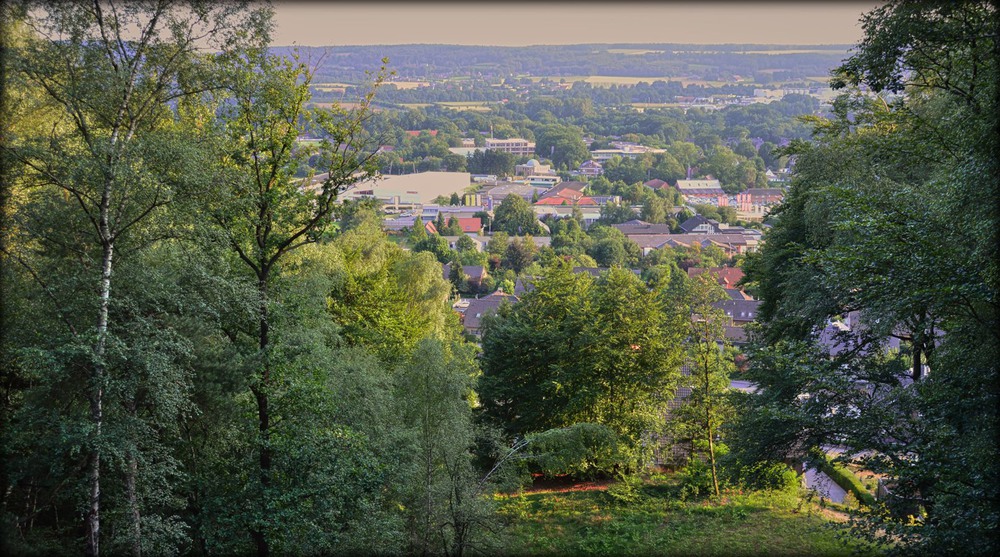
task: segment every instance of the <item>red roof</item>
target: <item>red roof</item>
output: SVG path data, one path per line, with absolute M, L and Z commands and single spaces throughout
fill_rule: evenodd
M 468 218 L 458 218 L 459 225 L 464 233 L 472 232 L 477 233 L 482 229 L 482 220 L 478 217 L 472 217 Z
M 568 198 L 557 196 L 553 196 L 551 197 L 543 198 L 538 200 L 534 205 L 572 205 L 572 200 Z
M 729 288 L 733 288 L 739 280 L 743 278 L 744 274 L 740 268 L 728 267 L 717 267 L 708 269 L 707 270 L 710 274 L 715 275 L 720 285 Z M 688 269 L 689 277 L 694 277 L 699 275 L 706 271 L 704 268 L 693 267 Z
M 407 130 L 406 133 L 411 136 L 415 137 L 419 136 L 422 131 L 428 131 L 429 135 L 436 136 L 439 130 Z

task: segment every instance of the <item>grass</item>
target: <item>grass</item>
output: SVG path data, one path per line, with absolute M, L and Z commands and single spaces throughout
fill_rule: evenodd
M 502 514 L 511 521 L 508 553 L 521 555 L 851 555 L 858 547 L 843 545 L 837 538 L 836 522 L 844 518 L 799 499 L 796 494 L 779 492 L 727 493 L 719 500 L 682 501 L 677 497 L 678 489 L 668 481 L 647 482 L 641 488 L 641 495 L 636 502 L 622 503 L 601 489 L 528 493 L 509 496 L 498 496 Z

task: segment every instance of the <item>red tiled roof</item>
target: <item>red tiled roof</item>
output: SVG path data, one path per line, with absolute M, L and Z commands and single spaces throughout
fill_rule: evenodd
M 459 225 L 464 233 L 473 232 L 478 233 L 482 228 L 482 220 L 478 217 L 472 217 L 468 218 L 458 218 Z
M 734 287 L 739 280 L 743 278 L 744 274 L 740 268 L 728 267 L 715 267 L 707 270 L 710 274 L 715 275 L 719 284 L 725 287 L 730 288 Z M 693 267 L 688 269 L 688 275 L 693 278 L 707 271 L 706 268 Z

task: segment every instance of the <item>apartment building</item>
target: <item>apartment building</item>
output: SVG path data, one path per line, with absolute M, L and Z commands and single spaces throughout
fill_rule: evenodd
M 505 152 L 520 156 L 529 156 L 534 154 L 536 144 L 521 138 L 501 139 L 487 138 L 485 141 L 485 149 Z

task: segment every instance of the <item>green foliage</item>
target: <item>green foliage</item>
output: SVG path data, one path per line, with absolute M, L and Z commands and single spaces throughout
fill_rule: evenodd
M 865 487 L 857 476 L 843 465 L 830 459 L 826 454 L 819 451 L 814 451 L 812 462 L 836 484 L 850 493 L 860 502 L 869 507 L 875 505 L 875 498 Z
M 529 460 L 531 467 L 548 477 L 567 474 L 579 478 L 589 477 L 612 468 L 621 460 L 617 435 L 607 426 L 591 423 L 577 423 L 563 428 L 553 429 L 525 436 L 528 446 L 525 457 Z
M 522 435 L 584 422 L 603 424 L 619 435 L 623 466 L 634 466 L 643 460 L 642 437 L 662 420 L 663 396 L 674 389 L 680 363 L 679 338 L 683 334 L 681 316 L 670 311 L 673 299 L 648 290 L 639 278 L 628 270 L 614 269 L 595 281 L 586 273 L 574 274 L 566 263 L 547 268 L 545 275 L 534 282 L 535 289 L 525 294 L 517 305 L 501 310 L 484 324 L 482 403 L 487 416 L 512 435 Z
M 492 226 L 494 232 L 504 232 L 511 236 L 518 236 L 527 234 L 534 235 L 539 235 L 543 233 L 530 203 L 518 195 L 508 195 L 497 207 L 494 212 L 494 219 Z
M 748 378 L 758 383 L 758 396 L 748 397 L 740 436 L 758 456 L 796 457 L 832 438 L 854 449 L 871 451 L 862 466 L 883 476 L 893 495 L 861 512 L 852 522 L 854 533 L 875 544 L 913 553 L 995 553 L 996 536 L 983 535 L 998 516 L 994 503 L 996 476 L 989 464 L 998 457 L 995 444 L 997 395 L 996 231 L 997 205 L 974 200 L 995 199 L 998 173 L 996 161 L 996 7 L 985 3 L 890 2 L 863 17 L 866 36 L 835 76 L 834 86 L 848 89 L 834 104 L 831 119 L 814 119 L 816 144 L 795 146 L 797 175 L 761 252 L 748 257 L 744 271 L 764 303 Z M 830 354 L 829 346 L 817 346 L 815 334 L 834 318 L 850 314 L 853 327 L 833 339 L 849 349 Z M 865 94 L 850 86 L 862 84 L 877 92 L 906 93 L 892 98 Z M 887 351 L 886 344 L 894 337 L 902 342 L 899 352 Z
M 838 538 L 836 525 L 822 516 L 814 506 L 804 503 L 794 494 L 787 495 L 770 492 L 729 492 L 722 501 L 693 500 L 681 501 L 677 499 L 676 476 L 650 478 L 638 485 L 638 497 L 632 502 L 618 502 L 611 494 L 631 493 L 636 480 L 623 480 L 605 490 L 541 492 L 499 497 L 500 513 L 510 521 L 510 541 L 506 551 L 519 554 L 678 555 L 753 555 L 762 552 L 777 555 L 872 555 L 876 553 L 855 542 L 844 543 Z

